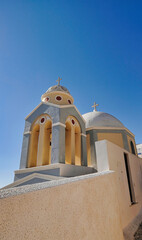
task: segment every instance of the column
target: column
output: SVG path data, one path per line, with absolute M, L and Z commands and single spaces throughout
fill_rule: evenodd
M 71 164 L 71 129 L 67 129 L 66 127 L 65 132 L 65 163 L 67 164 Z
M 95 143 L 98 139 L 97 138 L 97 132 L 96 134 L 95 130 L 92 130 L 88 132 L 90 135 L 90 141 L 91 155 L 91 165 L 96 169 L 97 169 L 96 154 Z
M 81 139 L 80 132 L 76 132 L 78 133 L 75 133 L 75 147 L 76 145 L 75 150 L 75 165 L 77 165 L 81 166 Z
M 125 149 L 130 152 L 128 141 L 127 137 L 127 133 L 124 131 L 122 131 L 122 135 L 123 139 L 124 149 Z
M 51 164 L 60 163 L 65 163 L 65 125 L 63 124 L 59 124 L 61 123 L 57 124 L 56 123 L 52 125 L 52 142 L 51 159 Z
M 81 135 L 81 166 L 87 166 L 87 153 L 86 140 L 86 136 L 85 135 Z
M 22 147 L 21 157 L 20 164 L 20 169 L 26 168 L 28 164 L 28 156 L 29 144 L 31 132 L 26 132 L 28 133 L 24 133 Z
M 43 149 L 44 135 L 44 124 L 41 124 L 40 126 L 40 130 L 38 142 L 38 146 L 37 159 L 37 166 L 42 166 L 42 154 L 43 156 L 42 152 L 43 154 Z
M 75 127 L 73 126 L 71 126 L 71 164 L 74 165 L 75 165 Z
M 46 129 L 45 127 L 44 132 L 43 140 L 44 138 L 43 142 L 43 146 L 42 161 L 42 165 L 48 165 L 50 162 L 50 133 L 51 129 Z

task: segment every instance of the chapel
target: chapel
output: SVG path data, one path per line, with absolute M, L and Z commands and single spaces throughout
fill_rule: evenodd
M 37 107 L 25 118 L 25 124 L 19 169 L 14 172 L 14 182 L 0 189 L 0 239 L 12 240 L 16 239 L 25 240 L 37 240 L 41 239 L 54 240 L 72 239 L 77 240 L 115 240 L 128 240 L 132 239 L 139 225 L 142 221 L 142 159 L 138 157 L 134 134 L 124 126 L 122 122 L 113 116 L 107 113 L 97 111 L 98 104 L 94 103 L 93 107 L 93 111 L 81 115 L 79 111 L 74 104 L 74 100 L 68 89 L 60 84 L 61 80 L 59 77 L 56 85 L 49 88 L 41 97 L 41 101 Z
M 77 176 L 92 173 L 98 171 L 95 142 L 105 139 L 136 155 L 136 147 L 134 135 L 115 117 L 107 113 L 97 111 L 98 104 L 94 103 L 93 107 L 94 111 L 81 115 L 80 113 L 74 104 L 74 100 L 67 88 L 59 84 L 62 79 L 58 78 L 57 85 L 50 87 L 41 97 L 41 103 L 25 118 L 25 125 L 21 155 L 20 165 L 20 169 L 15 172 L 14 183 L 13 183 L 5 187 L 16 187 L 25 185 L 60 179 L 60 178 Z

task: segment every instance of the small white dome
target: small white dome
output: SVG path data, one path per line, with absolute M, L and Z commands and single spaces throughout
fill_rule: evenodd
M 120 128 L 124 128 L 124 126 L 118 119 L 111 115 L 106 113 L 95 111 L 87 113 L 83 115 L 82 115 L 86 122 L 86 128 L 95 127 L 109 127 Z
M 51 87 L 45 92 L 47 93 L 59 91 L 60 92 L 64 92 L 70 94 L 70 93 L 66 87 L 60 85 L 56 85 Z

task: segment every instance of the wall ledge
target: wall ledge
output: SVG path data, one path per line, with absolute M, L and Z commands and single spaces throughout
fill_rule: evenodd
M 115 174 L 115 172 L 113 171 L 103 171 L 105 172 L 93 173 L 89 174 L 75 177 L 67 178 L 58 180 L 48 181 L 50 182 L 38 183 L 30 185 L 22 186 L 14 188 L 11 188 L 0 190 L 0 199 L 2 199 L 18 195 L 23 194 L 25 194 L 29 192 L 37 191 L 43 189 L 50 188 L 58 186 L 65 184 L 74 183 L 72 182 L 80 181 L 92 178 L 100 177 L 104 175 Z

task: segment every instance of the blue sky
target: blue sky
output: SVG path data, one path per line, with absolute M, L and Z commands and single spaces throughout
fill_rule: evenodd
M 91 107 L 95 101 L 100 104 L 98 110 L 109 113 L 121 120 L 123 124 L 135 134 L 137 144 L 142 142 L 142 112 L 141 108 L 142 96 L 142 18 L 141 10 L 142 8 L 142 1 L 124 0 L 115 1 L 113 0 L 86 1 L 76 0 L 65 1 L 59 0 L 18 0 L 8 1 L 0 0 L 0 91 L 1 113 L 0 124 L 1 128 L 0 155 L 0 187 L 12 182 L 14 176 L 13 171 L 19 168 L 21 150 L 24 125 L 24 119 L 40 102 L 40 97 L 50 86 L 55 85 L 58 76 L 62 77 L 62 84 L 68 88 L 75 100 L 75 105 L 82 114 L 93 110 Z

